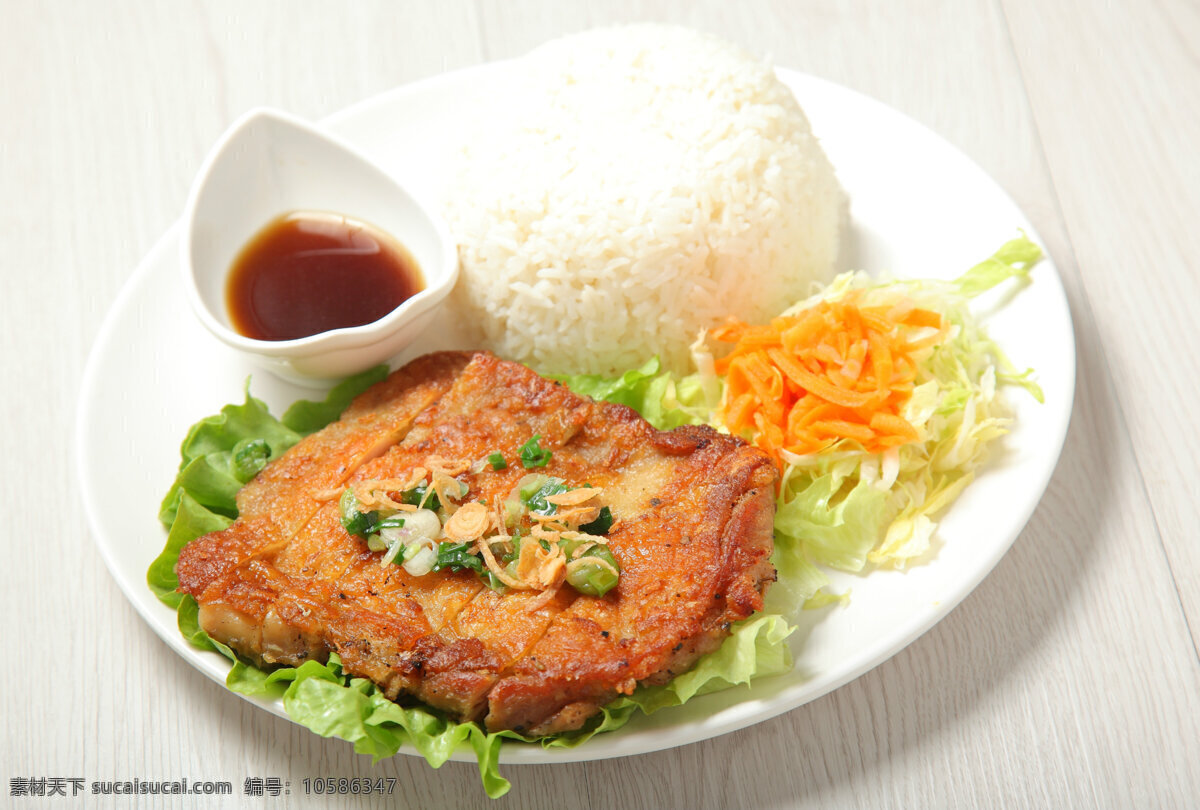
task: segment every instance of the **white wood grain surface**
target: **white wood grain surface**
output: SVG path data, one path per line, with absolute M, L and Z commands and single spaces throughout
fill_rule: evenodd
M 298 789 L 303 777 L 397 776 L 402 788 L 391 799 L 348 797 L 337 805 L 449 807 L 1200 807 L 1200 491 L 1196 323 L 1200 200 L 1200 12 L 1190 0 L 1083 2 L 909 0 L 893 3 L 563 3 L 559 2 L 165 3 L 0 0 L 0 243 L 4 258 L 0 304 L 2 498 L 6 559 L 0 577 L 9 659 L 3 674 L 0 794 L 13 807 L 55 806 L 55 800 L 8 797 L 9 779 L 22 777 L 222 779 L 275 776 L 291 782 L 292 794 L 275 799 L 183 800 L 176 806 L 324 807 Z M 193 671 L 141 623 L 104 569 L 74 495 L 73 427 L 80 374 L 102 318 L 137 262 L 180 213 L 187 187 L 210 143 L 242 110 L 265 103 L 315 118 L 406 81 L 524 51 L 548 38 L 599 24 L 643 19 L 672 21 L 719 33 L 775 60 L 866 92 L 922 121 L 967 152 L 1010 192 L 1034 222 L 1062 271 L 1075 321 L 1079 355 L 1077 400 L 1066 448 L 1043 502 L 1007 557 L 968 599 L 932 631 L 876 670 L 820 700 L 742 732 L 660 753 L 591 763 L 506 768 L 515 789 L 495 804 L 482 795 L 475 766 L 451 762 L 435 773 L 419 759 L 400 757 L 378 764 L 253 707 Z M 132 807 L 133 800 L 78 798 L 58 806 Z

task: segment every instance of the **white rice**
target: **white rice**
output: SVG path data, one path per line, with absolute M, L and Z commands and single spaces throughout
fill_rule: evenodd
M 687 370 L 690 344 L 699 331 L 732 316 L 753 322 L 768 319 L 833 275 L 844 201 L 831 167 L 794 98 L 769 67 L 715 37 L 676 27 L 638 25 L 587 32 L 551 42 L 527 55 L 511 92 L 478 117 L 486 128 L 470 135 L 461 153 L 446 213 L 459 242 L 463 270 L 454 298 L 458 316 L 475 329 L 477 344 L 543 372 L 612 374 L 635 367 L 657 353 L 672 371 Z

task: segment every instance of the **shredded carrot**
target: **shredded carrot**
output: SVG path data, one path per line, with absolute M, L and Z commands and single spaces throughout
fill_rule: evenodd
M 718 341 L 734 344 L 730 353 L 716 361 L 716 370 L 726 376 L 726 396 L 718 417 L 735 434 L 747 435 L 779 464 L 782 450 L 802 455 L 818 452 L 840 442 L 855 443 L 868 452 L 879 452 L 920 439 L 917 429 L 900 415 L 913 390 L 920 351 L 945 339 L 950 329 L 940 314 L 902 300 L 890 306 L 860 306 L 857 291 L 840 299 L 821 302 L 793 316 L 775 318 L 768 325 L 749 325 L 732 319 L 709 333 Z

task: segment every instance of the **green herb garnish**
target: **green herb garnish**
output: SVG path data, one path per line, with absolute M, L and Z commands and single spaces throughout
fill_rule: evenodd
M 406 504 L 413 505 L 434 511 L 436 511 L 441 508 L 441 504 L 436 493 L 429 490 L 429 484 L 423 481 L 412 488 L 401 493 L 401 502 Z M 425 497 L 428 491 L 428 498 Z
M 247 438 L 237 442 L 232 450 L 232 456 L 231 467 L 235 477 L 239 482 L 245 483 L 254 478 L 266 465 L 270 457 L 270 448 L 265 440 L 261 438 Z
M 347 533 L 365 539 L 378 531 L 382 518 L 378 511 L 362 512 L 358 501 L 351 488 L 346 488 L 339 500 L 340 520 L 343 527 Z
M 547 466 L 552 456 L 552 452 L 541 447 L 539 443 L 540 434 L 535 434 L 519 449 L 519 456 L 523 466 L 527 469 Z
M 524 488 L 520 491 L 520 499 L 530 512 L 543 515 L 554 515 L 557 511 L 557 506 L 547 501 L 547 497 L 565 492 L 571 489 L 560 479 L 551 477 L 544 480 L 540 478 L 534 481 L 531 486 Z
M 609 548 L 605 545 L 584 539 L 572 538 L 561 538 L 558 544 L 568 559 L 586 561 L 569 572 L 566 582 L 582 594 L 599 597 L 604 595 L 618 584 L 620 567 Z M 580 556 L 575 557 L 575 550 L 584 544 L 592 544 Z
M 580 531 L 588 534 L 597 535 L 606 535 L 613 524 L 614 520 L 609 506 L 603 506 L 600 510 L 598 517 L 589 523 L 578 526 Z
M 487 460 L 493 470 L 498 471 L 503 470 L 507 468 L 507 463 L 503 455 L 498 452 L 490 454 L 487 458 Z
M 479 557 L 471 552 L 472 544 L 468 543 L 455 543 L 443 542 L 438 544 L 437 553 L 437 560 L 433 567 L 433 571 L 439 571 L 445 568 L 455 572 L 468 568 L 478 573 L 483 573 L 483 562 Z
M 594 559 L 606 562 L 612 569 L 598 562 L 585 564 L 577 567 L 567 575 L 567 582 L 579 592 L 591 596 L 603 596 L 618 583 L 620 568 L 607 546 L 597 545 L 577 559 L 584 560 Z

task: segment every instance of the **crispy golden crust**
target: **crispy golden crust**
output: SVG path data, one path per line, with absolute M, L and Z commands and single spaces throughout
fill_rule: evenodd
M 197 597 L 212 581 L 258 549 L 285 545 L 323 504 L 316 496 L 342 485 L 357 469 L 388 450 L 405 437 L 418 416 L 435 403 L 451 386 L 471 359 L 470 353 L 442 352 L 419 357 L 355 399 L 337 422 L 305 438 L 261 472 L 237 493 L 240 519 L 227 530 L 199 538 L 184 549 L 176 567 L 181 590 Z
M 294 664 L 338 651 L 348 672 L 374 680 L 391 698 L 407 693 L 461 718 L 537 735 L 577 728 L 603 705 L 641 683 L 663 683 L 721 644 L 732 623 L 761 608 L 763 587 L 775 577 L 770 562 L 776 473 L 765 454 L 703 426 L 659 432 L 626 407 L 590 401 L 519 366 L 482 353 L 423 357 L 361 396 L 336 424 L 306 440 L 261 473 L 246 501 L 252 506 L 230 529 L 198 539 L 183 550 L 178 568 L 182 588 L 201 603 L 200 623 L 210 634 L 264 664 Z M 554 455 L 544 472 L 572 483 L 600 486 L 616 519 L 608 544 L 622 568 L 619 586 L 603 598 L 583 596 L 566 586 L 543 605 L 536 591 L 490 591 L 471 571 L 411 577 L 400 566 L 379 566 L 379 555 L 341 529 L 335 502 L 314 500 L 317 490 L 375 478 L 401 478 L 431 454 L 476 460 L 499 450 L 510 462 L 508 470 L 461 475 L 471 500 L 507 494 L 526 472 L 516 461 L 519 448 L 535 433 Z

